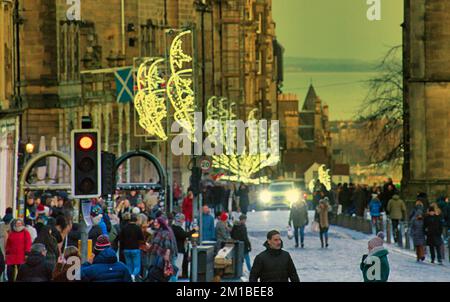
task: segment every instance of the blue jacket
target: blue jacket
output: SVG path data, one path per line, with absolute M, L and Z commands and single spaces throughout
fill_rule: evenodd
M 202 240 L 205 241 L 215 241 L 215 234 L 214 217 L 211 215 L 202 213 Z
M 85 282 L 131 282 L 131 276 L 127 267 L 122 263 L 117 260 L 117 256 L 115 252 L 112 248 L 109 248 L 104 250 L 94 258 L 93 264 L 86 263 L 82 265 L 81 270 L 81 280 Z
M 108 236 L 109 234 L 108 230 L 107 232 L 107 227 L 105 222 L 102 220 L 99 224 L 100 228 L 101 226 L 102 234 Z
M 381 214 L 381 209 L 382 205 L 380 200 L 376 199 L 372 199 L 369 204 L 370 215 L 373 217 L 379 217 Z

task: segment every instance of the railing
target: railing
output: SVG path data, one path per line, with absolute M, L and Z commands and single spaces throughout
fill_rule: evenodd
M 410 226 L 408 222 L 402 221 L 398 223 L 398 237 L 396 242 L 395 239 L 392 220 L 384 216 L 380 222 L 378 230 L 383 231 L 385 235 L 385 242 L 389 244 L 393 244 L 402 249 L 414 252 L 415 248 L 410 231 Z M 360 217 L 341 214 L 331 218 L 331 224 L 367 234 L 376 234 L 376 227 L 370 220 Z M 450 261 L 450 240 L 444 240 L 444 253 L 442 256 L 443 260 L 447 257 L 448 261 Z M 444 230 L 444 235 L 448 231 Z

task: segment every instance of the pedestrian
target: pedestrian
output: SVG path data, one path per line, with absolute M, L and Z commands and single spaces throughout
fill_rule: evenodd
M 10 223 L 13 219 L 13 209 L 11 207 L 7 207 L 5 211 L 5 215 L 3 216 L 2 221 L 6 224 L 10 224 Z
M 356 184 L 356 188 L 353 195 L 353 203 L 356 209 L 356 214 L 359 218 L 364 216 L 364 210 L 367 206 L 367 197 L 365 192 L 363 188 L 358 184 L 357 186 Z
M 1 247 L 0 249 L 0 282 L 3 278 L 2 279 L 3 275 L 3 274 L 5 270 L 5 266 L 6 266 L 4 255 Z
M 417 210 L 414 217 L 413 218 L 412 217 L 410 230 L 416 252 L 417 262 L 424 261 L 425 259 L 425 248 L 426 241 L 424 229 L 424 224 L 423 213 L 421 210 Z
M 174 273 L 173 271 L 173 267 L 171 264 L 171 249 L 167 249 L 162 251 L 162 255 L 156 255 L 154 260 L 152 264 L 149 269 L 147 281 L 150 282 L 168 282 Z
M 149 230 L 150 225 L 148 217 L 144 214 L 139 214 L 137 217 L 137 221 L 136 223 L 139 227 L 143 235 L 144 240 L 140 243 L 139 248 L 141 252 L 141 266 L 139 278 L 144 281 L 147 277 L 147 269 L 150 264 L 150 257 L 149 250 L 150 248 L 151 234 Z
M 137 206 L 137 202 L 139 198 L 138 192 L 136 190 L 132 190 L 128 196 L 128 199 L 132 208 Z
M 78 245 L 79 240 L 81 240 L 81 236 L 80 225 L 79 223 L 73 223 L 70 232 L 68 233 L 67 240 L 67 246 L 73 246 L 77 247 Z
M 88 263 L 84 263 L 81 267 L 81 281 L 88 282 L 132 282 L 131 275 L 127 267 L 123 263 L 118 261 L 116 253 L 111 247 L 108 237 L 104 235 L 100 235 L 97 239 L 94 249 L 94 258 L 89 259 Z
M 378 194 L 372 194 L 372 198 L 368 206 L 370 212 L 372 224 L 375 228 L 375 233 L 379 232 L 381 228 L 381 216 L 382 204 L 378 197 Z
M 91 216 L 92 222 L 93 223 L 92 227 L 89 231 L 88 235 L 88 239 L 92 240 L 92 246 L 95 246 L 96 242 L 96 239 L 101 235 L 108 235 L 107 229 L 106 226 L 102 220 L 102 216 L 101 214 L 94 217 Z
M 443 244 L 442 237 L 442 223 L 441 218 L 437 215 L 435 207 L 430 206 L 427 214 L 424 218 L 424 228 L 427 240 L 426 239 L 428 247 L 429 245 L 431 258 L 431 263 L 435 263 L 436 253 L 437 255 L 438 262 L 441 266 L 443 264 L 442 262 L 441 245 Z
M 425 211 L 424 205 L 422 201 L 417 199 L 414 207 L 410 214 L 409 219 L 410 220 L 411 220 L 416 216 L 416 212 L 419 211 L 423 214 Z
M 44 226 L 41 230 L 36 239 L 33 243 L 40 243 L 44 245 L 46 249 L 46 257 L 48 262 L 52 265 L 52 269 L 55 267 L 57 260 L 59 257 L 60 253 L 58 247 L 57 239 L 53 236 L 53 231 L 51 227 L 49 226 Z
M 183 213 L 179 213 L 175 215 L 175 219 L 174 223 L 172 227 L 177 243 L 178 254 L 183 254 L 183 258 L 180 266 L 180 260 L 178 260 L 177 267 L 181 267 L 181 278 L 186 280 L 188 271 L 189 257 L 188 251 L 186 248 L 186 243 L 187 239 L 191 237 L 195 233 L 198 231 L 198 227 L 190 231 L 186 231 L 182 228 L 185 222 L 184 220 L 185 218 Z
M 273 230 L 267 233 L 267 241 L 263 244 L 266 250 L 257 255 L 252 266 L 249 279 L 250 282 L 295 282 L 300 282 L 295 265 L 289 253 L 283 250 L 283 245 L 279 231 Z
M 342 206 L 342 213 L 348 213 L 351 207 L 351 197 L 349 188 L 347 183 L 344 183 L 342 187 L 342 189 L 338 196 L 339 202 Z
M 239 206 L 242 214 L 246 215 L 248 211 L 249 201 L 249 188 L 243 183 L 241 183 L 239 188 L 235 195 L 239 197 Z
M 46 259 L 46 255 L 47 251 L 44 244 L 39 243 L 34 243 L 31 248 L 31 251 L 24 264 L 20 266 L 17 277 L 17 282 L 50 282 L 52 279 L 52 265 Z
M 249 239 L 246 225 L 247 217 L 246 215 L 242 214 L 241 215 L 238 221 L 235 222 L 231 231 L 231 237 L 233 240 L 242 241 L 244 244 L 244 260 L 247 267 L 248 272 L 252 271 L 251 270 L 251 264 L 250 257 L 249 253 L 251 252 L 251 243 Z
M 328 243 L 329 219 L 328 215 L 330 207 L 329 205 L 328 198 L 326 197 L 322 199 L 321 199 L 318 206 L 316 207 L 316 211 L 318 214 L 319 218 L 318 223 L 319 221 L 319 227 L 320 235 L 321 247 L 324 248 L 324 247 L 328 248 L 329 244 Z
M 215 234 L 216 232 L 216 242 L 217 250 L 219 250 L 223 248 L 226 242 L 227 241 L 231 239 L 230 231 L 231 231 L 230 227 L 228 225 L 228 216 L 226 212 L 222 212 L 216 225 Z
M 14 282 L 20 265 L 25 264 L 25 255 L 31 251 L 31 247 L 32 243 L 30 234 L 28 232 L 25 228 L 24 223 L 19 219 L 13 219 L 10 224 L 10 230 L 6 241 L 5 252 L 5 257 L 7 268 L 7 277 L 9 282 Z
M 69 270 L 76 264 L 81 264 L 81 259 L 79 254 L 79 250 L 74 246 L 67 246 L 64 251 L 64 255 L 58 259 L 58 261 L 52 273 L 52 282 L 67 282 L 80 281 L 75 279 L 78 277 L 81 278 L 81 276 L 77 276 L 76 270 Z
M 387 211 L 392 222 L 392 226 L 394 237 L 395 242 L 398 242 L 399 234 L 399 230 L 398 228 L 400 221 L 406 219 L 406 207 L 404 202 L 401 198 L 396 193 L 388 203 L 387 207 Z
M 192 191 L 190 189 L 187 193 L 187 195 L 184 199 L 182 205 L 182 214 L 184 215 L 186 223 L 186 229 L 189 230 L 191 226 L 193 219 L 193 200 L 194 196 Z
M 155 233 L 154 233 L 149 251 L 151 256 L 151 265 L 157 265 L 157 262 L 161 260 L 166 254 L 169 249 L 170 258 L 170 263 L 175 267 L 176 260 L 178 255 L 177 244 L 175 236 L 172 230 L 169 226 L 167 220 L 161 216 L 156 218 L 154 222 Z M 174 272 L 176 277 L 177 272 Z
M 33 226 L 33 220 L 29 218 L 25 218 L 25 227 L 26 229 L 29 233 L 31 238 L 31 242 L 32 242 L 36 239 L 37 235 L 37 231 Z
M 390 214 L 388 207 L 388 204 L 391 199 L 393 199 L 394 195 L 396 195 L 398 194 L 396 189 L 392 182 L 392 179 L 389 178 L 388 182 L 383 186 L 383 191 L 381 195 L 381 200 L 383 209 L 386 211 L 386 214 Z
M 132 208 L 131 207 L 129 200 L 125 197 L 121 197 L 120 199 L 119 197 L 119 204 L 116 209 L 116 213 L 118 213 L 118 216 L 122 225 L 123 221 L 124 215 L 126 213 L 131 213 Z
M 208 206 L 206 204 L 202 209 L 202 231 L 201 235 L 202 237 L 202 241 L 215 241 L 216 237 L 215 236 L 215 232 L 214 217 L 210 214 L 210 210 Z
M 292 206 L 289 217 L 289 223 L 288 221 L 289 226 L 293 227 L 294 229 L 295 247 L 298 248 L 299 246 L 299 231 L 300 233 L 300 238 L 301 248 L 304 248 L 304 238 L 305 236 L 304 231 L 306 226 L 309 222 L 308 213 L 308 208 L 306 202 L 302 199 L 298 199 Z
M 383 241 L 384 235 L 382 232 L 379 232 L 375 238 L 371 239 L 368 243 L 368 254 L 363 255 L 362 260 L 360 264 L 360 270 L 362 271 L 364 282 L 387 282 L 389 277 L 390 271 L 389 261 L 387 255 L 390 253 L 383 247 L 384 239 Z
M 131 275 L 132 279 L 134 283 L 136 277 L 139 275 L 141 268 L 141 256 L 140 245 L 144 243 L 144 237 L 141 228 L 136 224 L 137 220 L 137 215 L 133 214 L 132 213 L 130 221 L 121 229 L 119 236 L 119 243 L 124 252 L 125 259 L 125 263 L 127 266 Z

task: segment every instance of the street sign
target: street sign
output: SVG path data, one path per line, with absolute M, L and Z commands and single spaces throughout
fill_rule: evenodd
M 206 173 L 210 171 L 212 166 L 212 164 L 211 160 L 207 159 L 208 158 L 203 158 L 205 159 L 202 159 L 200 163 L 200 167 L 203 173 Z

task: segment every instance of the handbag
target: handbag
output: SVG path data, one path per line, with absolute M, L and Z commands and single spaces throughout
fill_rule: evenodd
M 174 275 L 175 273 L 174 267 L 173 266 L 171 262 L 167 260 L 164 260 L 164 276 L 166 277 L 170 277 Z
M 318 222 L 317 221 L 313 221 L 311 227 L 311 231 L 315 233 L 319 232 L 320 231 L 320 227 Z
M 287 229 L 287 236 L 289 240 L 293 240 L 292 239 L 294 236 L 294 234 L 291 226 L 288 226 Z

